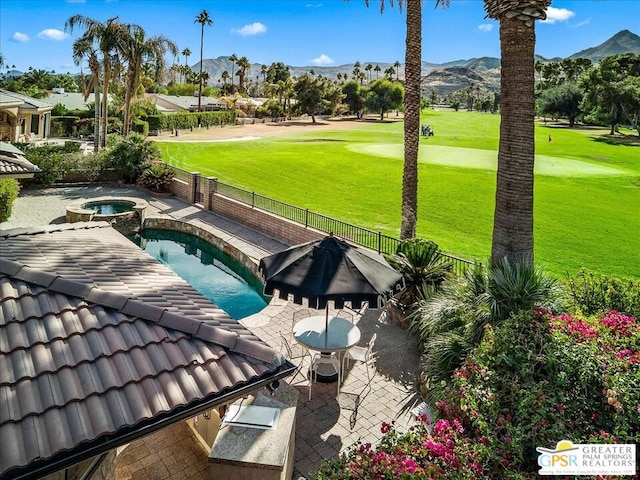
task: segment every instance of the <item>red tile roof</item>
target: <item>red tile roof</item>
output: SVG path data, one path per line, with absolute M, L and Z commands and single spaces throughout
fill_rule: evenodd
M 282 357 L 165 267 L 107 225 L 93 223 L 0 232 L 0 439 L 0 476 L 10 478 L 42 473 L 54 461 L 59 469 L 66 459 L 80 460 L 128 441 L 137 430 L 153 431 L 181 415 L 209 408 L 287 374 L 291 367 Z

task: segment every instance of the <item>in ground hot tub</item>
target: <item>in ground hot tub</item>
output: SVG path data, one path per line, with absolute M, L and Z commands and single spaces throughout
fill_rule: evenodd
M 148 205 L 147 201 L 139 198 L 131 197 L 100 197 L 89 200 L 85 199 L 74 202 L 67 206 L 66 211 L 66 221 L 69 223 L 89 221 L 106 221 L 112 224 L 115 229 L 126 235 L 130 235 L 139 231 L 144 217 L 144 213 Z

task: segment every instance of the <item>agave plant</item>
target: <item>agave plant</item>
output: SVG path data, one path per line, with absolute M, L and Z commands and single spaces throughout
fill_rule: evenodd
M 426 288 L 433 292 L 438 289 L 445 279 L 453 271 L 453 263 L 438 250 L 438 245 L 432 241 L 414 238 L 400 243 L 395 254 L 387 257 L 388 263 L 396 270 L 401 273 L 405 281 L 405 288 L 396 295 L 396 301 L 407 308 L 413 305 L 418 299 L 418 293 L 422 288 L 423 294 Z
M 424 354 L 421 363 L 421 390 L 426 400 L 433 405 L 440 399 L 455 369 L 461 366 L 468 355 L 482 340 L 486 325 L 496 326 L 515 313 L 538 306 L 553 309 L 559 297 L 556 281 L 546 275 L 541 268 L 519 264 L 514 265 L 505 260 L 487 267 L 477 263 L 466 271 L 464 275 L 445 282 L 437 293 L 419 291 L 420 297 L 410 315 L 411 330 L 417 335 L 422 345 Z

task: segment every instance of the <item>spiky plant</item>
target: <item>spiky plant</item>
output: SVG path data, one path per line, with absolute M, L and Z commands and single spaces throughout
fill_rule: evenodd
M 439 252 L 437 243 L 423 239 L 413 239 L 400 242 L 396 254 L 388 256 L 387 260 L 392 267 L 403 275 L 405 282 L 405 287 L 396 297 L 396 301 L 405 306 L 411 306 L 418 298 L 418 289 L 431 287 L 432 292 L 436 290 L 453 270 L 453 263 Z
M 436 295 L 423 295 L 410 315 L 411 329 L 418 337 L 422 345 L 424 354 L 421 363 L 421 390 L 427 401 L 433 405 L 440 399 L 455 369 L 461 366 L 469 353 L 480 344 L 487 325 L 497 326 L 516 312 L 529 310 L 536 306 L 553 309 L 559 296 L 555 280 L 547 276 L 541 268 L 527 265 L 511 264 L 505 259 L 494 265 L 485 266 L 477 264 L 467 270 L 463 276 L 446 281 Z

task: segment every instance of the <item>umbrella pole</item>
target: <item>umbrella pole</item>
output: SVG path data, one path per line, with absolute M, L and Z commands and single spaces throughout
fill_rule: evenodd
M 328 328 L 328 324 L 329 310 L 328 301 L 326 305 L 325 322 L 325 348 L 327 347 L 328 343 L 328 333 L 329 335 Z

